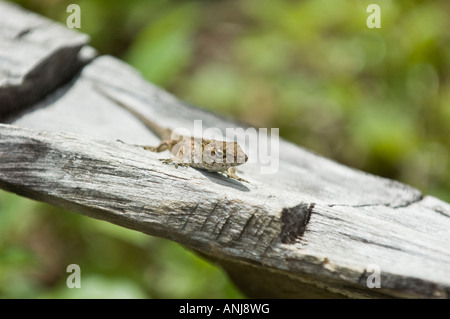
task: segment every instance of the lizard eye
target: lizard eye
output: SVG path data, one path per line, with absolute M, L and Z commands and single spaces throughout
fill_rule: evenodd
M 220 158 L 221 156 L 222 158 L 223 154 L 222 150 L 218 149 L 212 149 L 211 151 L 211 155 L 214 156 L 217 154 Z

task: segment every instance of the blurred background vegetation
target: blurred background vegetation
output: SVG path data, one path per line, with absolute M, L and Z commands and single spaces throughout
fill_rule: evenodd
M 213 1 L 161 0 L 94 0 L 74 1 L 52 0 L 22 0 L 17 2 L 31 10 L 64 23 L 69 15 L 65 9 L 70 2 L 81 6 L 81 31 L 91 36 L 91 45 L 102 54 L 113 54 L 139 69 L 146 78 L 186 101 L 260 127 L 278 127 L 283 138 L 347 165 L 407 183 L 429 194 L 450 202 L 450 164 L 448 158 L 450 150 L 450 2 L 446 0 L 427 1 L 417 0 L 406 1 L 244 0 Z M 233 286 L 222 271 L 174 243 L 128 230 L 6 193 L 0 192 L 0 297 L 101 298 L 176 298 L 183 297 L 223 298 L 244 297 Z M 80 265 L 82 272 L 82 289 L 67 289 L 65 267 L 72 262 Z M 366 27 L 367 5 L 375 2 L 381 6 L 381 29 L 370 29 Z

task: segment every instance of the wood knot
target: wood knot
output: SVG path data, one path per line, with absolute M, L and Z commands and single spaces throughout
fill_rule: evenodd
M 298 205 L 290 208 L 285 208 L 282 210 L 281 217 L 282 228 L 280 234 L 280 239 L 283 244 L 291 244 L 295 243 L 296 239 L 300 237 L 304 234 L 307 225 L 310 219 L 311 214 L 315 204 L 314 203 L 310 204 L 302 203 Z

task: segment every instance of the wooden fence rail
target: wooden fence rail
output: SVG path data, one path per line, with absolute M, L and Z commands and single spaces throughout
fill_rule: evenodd
M 156 145 L 159 140 L 131 115 L 93 89 L 96 84 L 114 92 L 115 96 L 170 128 L 183 127 L 192 128 L 194 120 L 202 120 L 203 127 L 232 128 L 240 125 L 209 112 L 186 104 L 145 80 L 128 65 L 110 56 L 95 56 L 95 50 L 87 45 L 89 38 L 7 2 L 0 2 L 0 122 L 0 188 L 131 229 L 179 242 L 222 266 L 243 292 L 252 297 L 314 298 L 333 297 L 399 297 L 448 298 L 450 294 L 450 205 L 406 185 L 340 165 L 280 139 L 278 169 L 270 174 L 263 174 L 264 165 L 252 158 L 238 169 L 238 173 L 250 183 L 242 183 L 214 173 L 162 164 L 158 159 L 169 155 L 149 152 L 130 144 Z M 369 288 L 373 278 L 379 274 L 381 288 Z

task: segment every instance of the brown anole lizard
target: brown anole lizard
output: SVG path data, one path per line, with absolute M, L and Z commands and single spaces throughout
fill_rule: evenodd
M 235 172 L 235 167 L 247 162 L 248 158 L 237 142 L 232 142 L 176 135 L 171 129 L 165 128 L 145 116 L 132 107 L 119 100 L 104 89 L 97 86 L 93 86 L 97 91 L 104 96 L 129 112 L 133 115 L 162 140 L 157 147 L 138 145 L 136 146 L 155 152 L 161 152 L 167 150 L 171 152 L 173 158 L 165 159 L 160 160 L 165 164 L 174 163 L 175 167 L 182 166 L 188 166 L 206 170 L 212 172 L 219 172 L 224 173 L 227 177 L 248 183 L 248 181 L 237 176 Z

